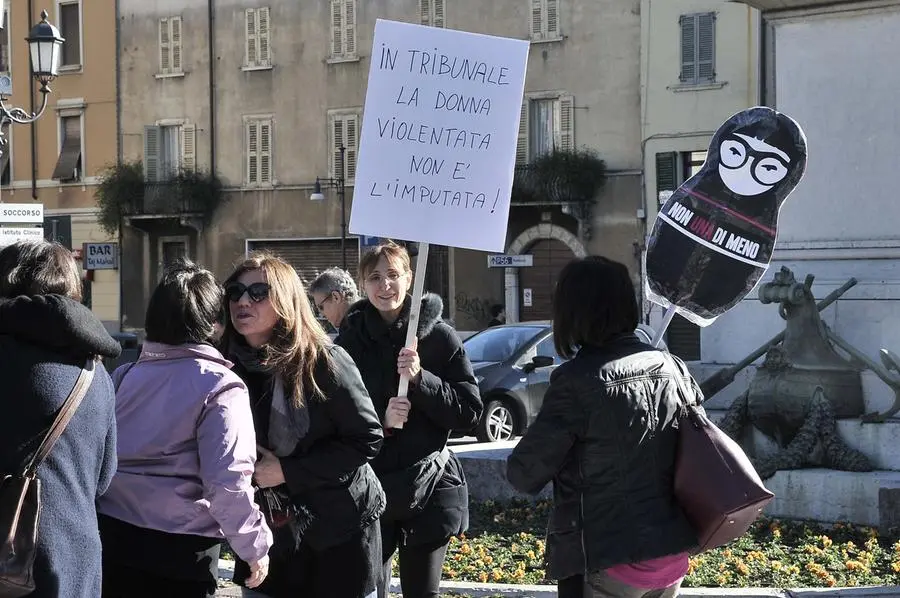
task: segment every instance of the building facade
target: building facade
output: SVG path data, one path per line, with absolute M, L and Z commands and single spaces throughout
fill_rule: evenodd
M 641 237 L 640 66 L 640 1 L 600 0 L 324 0 L 293 2 L 285 0 L 160 1 L 119 0 L 122 158 L 127 163 L 139 164 L 153 191 L 125 219 L 123 258 L 129 272 L 123 281 L 127 327 L 141 328 L 146 301 L 164 265 L 179 255 L 188 255 L 223 275 L 249 250 L 265 247 L 288 258 L 307 282 L 323 269 L 346 262 L 353 273 L 365 241 L 348 234 L 342 256 L 340 190 L 331 182 L 343 177 L 348 220 L 375 21 L 380 18 L 531 40 L 518 162 L 524 170 L 534 158 L 555 150 L 593 149 L 607 166 L 606 182 L 587 208 L 553 198 L 540 198 L 512 207 L 507 252 L 534 255 L 533 268 L 489 269 L 487 253 L 431 247 L 426 288 L 444 296 L 446 313 L 463 330 L 486 325 L 491 304 L 504 304 L 514 320 L 549 317 L 549 298 L 560 266 L 576 254 L 604 253 L 637 267 Z M 170 189 L 179 172 L 215 173 L 224 189 L 224 198 L 211 216 L 182 199 L 172 206 Z M 325 201 L 311 201 L 315 179 L 324 179 Z
M 703 166 L 711 138 L 719 126 L 735 113 L 760 103 L 760 16 L 757 10 L 746 5 L 719 0 L 643 0 L 641 8 L 642 22 L 641 45 L 642 129 L 643 165 L 645 174 L 644 195 L 648 230 L 653 226 L 661 202 L 659 194 L 673 191 Z M 701 329 L 677 315 L 667 330 L 667 343 L 672 351 L 688 361 L 700 361 L 702 348 Z M 645 301 L 645 318 L 654 323 L 662 317 L 662 308 Z
M 100 176 L 106 167 L 116 162 L 117 149 L 116 58 L 115 0 L 55 0 L 48 5 L 29 2 L 12 2 L 1 38 L 0 71 L 11 75 L 13 90 L 7 102 L 30 111 L 40 107 L 41 95 L 32 79 L 26 38 L 33 25 L 40 21 L 41 10 L 47 9 L 50 21 L 56 25 L 65 39 L 59 77 L 49 85 L 52 89 L 44 115 L 34 125 L 11 125 L 6 132 L 11 145 L 0 163 L 2 200 L 6 202 L 43 204 L 45 237 L 62 243 L 74 251 L 80 260 L 83 243 L 116 241 L 99 226 L 95 195 Z M 117 270 L 84 271 L 84 301 L 112 332 L 118 330 L 120 323 L 120 284 Z
M 809 274 L 816 275 L 812 290 L 818 301 L 853 277 L 859 282 L 821 315 L 824 321 L 837 334 L 877 362 L 880 349 L 900 350 L 900 236 L 895 225 L 900 209 L 892 199 L 896 193 L 895 176 L 900 118 L 894 99 L 900 86 L 900 74 L 885 51 L 900 34 L 900 5 L 899 1 L 749 0 L 745 3 L 762 10 L 764 39 L 761 50 L 764 63 L 764 102 L 796 119 L 806 132 L 809 157 L 805 176 L 780 211 L 776 250 L 765 283 L 782 265 L 791 268 L 799 281 Z M 754 293 L 703 331 L 701 377 L 724 364 L 735 363 L 783 329 L 783 322 L 772 305 L 762 305 Z M 894 392 L 870 371 L 862 373 L 867 411 L 884 410 L 894 402 Z M 721 404 L 746 388 L 746 378 L 713 399 Z

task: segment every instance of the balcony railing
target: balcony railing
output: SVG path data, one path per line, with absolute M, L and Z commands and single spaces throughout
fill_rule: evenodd
M 605 180 L 605 163 L 592 152 L 584 149 L 574 151 L 557 151 L 538 157 L 531 164 L 515 166 L 513 186 L 512 201 L 516 203 L 581 203 L 594 201 Z
M 179 182 L 174 181 L 170 182 L 157 182 L 144 184 L 142 195 L 134 197 L 123 205 L 123 213 L 130 216 L 143 215 L 156 215 L 160 216 L 171 215 L 198 214 L 204 213 L 206 208 L 203 201 L 194 194 L 186 193 L 183 185 Z

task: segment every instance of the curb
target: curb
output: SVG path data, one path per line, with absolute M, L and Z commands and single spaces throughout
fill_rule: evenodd
M 679 598 L 757 598 L 762 597 L 785 598 L 882 598 L 900 596 L 900 586 L 868 586 L 855 588 L 808 588 L 786 589 L 764 588 L 684 588 L 678 593 Z M 496 596 L 526 598 L 557 598 L 556 585 L 520 585 L 441 581 L 441 592 L 471 596 L 473 598 L 484 598 Z M 219 560 L 219 579 L 231 581 L 234 565 L 233 561 Z M 216 595 L 229 598 L 242 596 L 240 588 L 226 588 L 219 590 Z M 400 594 L 400 579 L 393 578 L 391 582 L 391 592 Z

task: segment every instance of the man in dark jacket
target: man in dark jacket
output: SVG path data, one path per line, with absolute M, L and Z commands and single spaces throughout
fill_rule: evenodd
M 117 357 L 122 349 L 88 308 L 80 304 L 80 276 L 70 252 L 59 244 L 43 243 L 18 243 L 0 250 L 0 378 L 3 382 L 0 405 L 0 473 L 17 473 L 37 448 L 90 356 Z M 106 490 L 116 469 L 115 393 L 108 372 L 98 364 L 89 390 L 62 436 L 38 471 L 42 489 L 42 510 L 39 522 L 37 553 L 34 569 L 36 589 L 31 598 L 98 598 L 101 594 L 101 548 L 94 500 Z

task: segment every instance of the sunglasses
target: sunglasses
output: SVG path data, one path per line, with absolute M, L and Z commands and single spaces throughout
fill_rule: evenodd
M 247 285 L 237 282 L 229 283 L 225 288 L 225 295 L 229 301 L 235 303 L 239 301 L 246 292 L 251 301 L 256 302 L 260 302 L 269 297 L 270 284 L 258 282 Z

